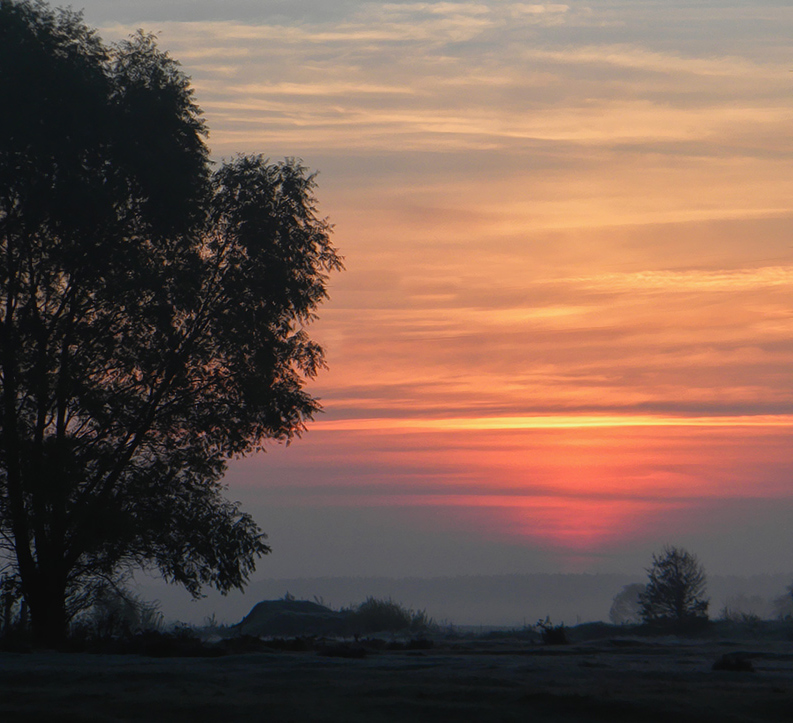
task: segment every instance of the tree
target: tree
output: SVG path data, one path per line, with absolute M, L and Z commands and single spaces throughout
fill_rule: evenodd
M 706 577 L 704 569 L 695 556 L 682 548 L 666 546 L 662 555 L 653 555 L 653 565 L 648 569 L 649 581 L 645 590 L 640 596 L 641 614 L 644 621 L 649 623 L 666 622 L 680 623 L 699 620 L 706 620 L 709 601 L 703 597 L 706 591 Z
M 70 619 L 109 580 L 137 566 L 153 567 L 197 596 L 205 584 L 225 592 L 244 585 L 257 559 L 270 550 L 254 520 L 225 498 L 221 481 L 228 459 L 260 450 L 268 439 L 289 442 L 321 408 L 303 386 L 324 365 L 323 351 L 304 331 L 326 294 L 327 275 L 342 265 L 329 239 L 331 225 L 316 216 L 315 180 L 297 160 L 271 163 L 260 157 L 239 157 L 211 171 L 203 121 L 187 77 L 151 36 L 141 32 L 121 44 L 105 45 L 76 13 L 27 0 L 0 0 L 0 527 L 0 538 L 29 610 L 35 636 L 41 644 L 58 644 Z
M 789 620 L 793 618 L 793 583 L 787 586 L 785 593 L 775 598 L 772 603 L 774 614 L 779 620 Z
M 645 592 L 646 588 L 645 584 L 634 583 L 625 586 L 614 598 L 609 613 L 609 619 L 612 624 L 617 625 L 626 625 L 641 623 L 641 595 Z

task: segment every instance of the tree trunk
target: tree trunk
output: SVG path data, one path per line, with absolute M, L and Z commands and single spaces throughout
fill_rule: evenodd
M 65 584 L 60 584 L 58 580 L 51 577 L 40 576 L 36 582 L 28 587 L 26 598 L 29 606 L 32 631 L 35 645 L 39 647 L 50 648 L 59 648 L 65 643 L 67 630 L 66 597 Z

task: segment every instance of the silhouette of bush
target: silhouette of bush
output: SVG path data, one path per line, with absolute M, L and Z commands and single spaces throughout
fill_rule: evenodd
M 567 629 L 563 623 L 558 625 L 553 625 L 549 617 L 544 620 L 539 620 L 534 627 L 540 633 L 543 644 L 548 645 L 565 645 L 570 643 L 567 633 Z
M 424 610 L 415 611 L 391 600 L 369 597 L 359 605 L 337 610 L 325 606 L 319 598 L 316 602 L 298 600 L 288 595 L 282 599 L 262 601 L 256 604 L 248 615 L 237 625 L 230 626 L 228 630 L 238 633 L 266 637 L 282 637 L 311 636 L 328 637 L 363 636 L 375 633 L 406 633 L 419 636 L 436 627 Z
M 91 605 L 76 618 L 71 627 L 70 636 L 72 640 L 81 638 L 90 639 L 104 639 L 128 637 L 141 632 L 161 631 L 163 622 L 163 616 L 156 603 L 147 602 L 125 589 L 122 585 L 106 582 L 90 590 Z
M 350 619 L 351 630 L 356 634 L 366 634 L 380 632 L 401 632 L 405 631 L 418 632 L 424 631 L 431 626 L 431 621 L 427 616 L 425 611 L 416 611 L 406 608 L 390 599 L 381 599 L 369 597 L 351 612 Z

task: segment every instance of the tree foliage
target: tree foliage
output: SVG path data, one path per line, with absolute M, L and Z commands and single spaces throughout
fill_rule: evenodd
M 709 602 L 704 596 L 706 592 L 706 573 L 695 556 L 682 548 L 667 545 L 661 555 L 653 555 L 653 565 L 647 570 L 649 578 L 645 591 L 639 595 L 642 619 L 647 623 L 668 622 L 680 623 L 706 619 Z
M 614 598 L 609 613 L 609 619 L 612 624 L 617 625 L 628 625 L 640 623 L 642 619 L 641 610 L 641 595 L 645 592 L 646 588 L 645 584 L 634 583 L 625 586 Z
M 289 441 L 321 407 L 302 387 L 323 365 L 323 351 L 304 331 L 326 294 L 327 274 L 341 267 L 326 221 L 316 216 L 313 176 L 296 160 L 271 163 L 261 157 L 239 157 L 211 171 L 204 124 L 187 77 L 151 36 L 141 32 L 120 44 L 106 45 L 72 12 L 25 0 L 0 0 L 0 455 L 0 535 L 31 612 L 32 625 L 43 642 L 59 639 L 70 616 L 88 603 L 86 592 L 131 566 L 154 566 L 196 595 L 208 584 L 224 592 L 244 584 L 258 557 L 270 550 L 253 519 L 223 497 L 222 477 L 228 459 L 260 449 L 266 439 Z
M 367 634 L 381 632 L 399 632 L 403 631 L 418 632 L 424 632 L 432 623 L 424 610 L 414 611 L 390 599 L 375 598 L 371 596 L 351 611 L 351 627 L 358 633 Z

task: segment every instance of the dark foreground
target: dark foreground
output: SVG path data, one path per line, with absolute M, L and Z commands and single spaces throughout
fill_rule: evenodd
M 384 651 L 359 659 L 326 657 L 313 652 L 262 652 L 213 658 L 149 658 L 137 656 L 44 653 L 0 654 L 0 722 L 197 721 L 296 721 L 372 722 L 381 721 L 600 721 L 671 722 L 793 721 L 793 642 L 777 642 L 613 639 L 552 648 L 519 641 L 445 641 L 426 651 Z M 713 662 L 726 653 L 740 652 L 749 655 L 755 672 L 712 671 Z

